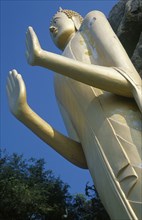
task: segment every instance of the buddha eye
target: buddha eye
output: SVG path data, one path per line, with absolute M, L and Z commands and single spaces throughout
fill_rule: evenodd
M 55 24 L 59 23 L 57 21 L 61 18 L 57 17 L 53 19 L 53 23 Z

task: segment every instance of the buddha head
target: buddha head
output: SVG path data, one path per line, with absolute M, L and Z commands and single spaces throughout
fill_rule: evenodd
M 79 30 L 81 24 L 83 19 L 78 13 L 71 10 L 67 10 L 60 8 L 59 9 L 59 10 L 53 17 L 51 21 L 50 28 L 49 27 L 51 37 L 53 41 L 58 48 L 62 50 L 64 50 L 64 49 L 73 35 L 75 34 L 75 32 Z

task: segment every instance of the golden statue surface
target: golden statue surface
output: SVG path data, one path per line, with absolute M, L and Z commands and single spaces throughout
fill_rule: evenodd
M 38 39 L 32 27 L 29 27 L 26 35 L 27 49 L 27 60 L 30 65 L 37 66 L 41 66 L 53 70 L 55 74 L 54 86 L 58 104 L 69 135 L 69 137 L 64 136 L 41 118 L 32 110 L 27 102 L 26 95 L 26 88 L 21 75 L 15 70 L 10 71 L 7 83 L 7 91 L 10 110 L 15 117 L 23 123 L 45 142 L 51 146 L 64 157 L 71 162 L 76 165 L 83 168 L 88 168 L 101 199 L 107 211 L 112 219 L 142 219 L 142 157 L 142 148 L 141 144 L 142 130 L 142 120 L 141 116 L 142 106 L 142 86 L 140 77 L 103 13 L 99 11 L 93 11 L 87 14 L 84 19 L 77 13 L 73 11 L 60 8 L 51 21 L 50 31 L 54 44 L 63 51 L 62 55 L 55 54 L 42 49 Z

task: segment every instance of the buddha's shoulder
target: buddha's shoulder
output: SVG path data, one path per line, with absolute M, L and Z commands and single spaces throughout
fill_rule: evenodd
M 97 20 L 102 19 L 107 19 L 105 15 L 105 14 L 100 11 L 96 10 L 92 10 L 94 11 L 89 12 L 85 17 L 80 28 L 81 31 L 83 31 L 85 27 L 86 30 L 86 26 L 88 29 L 89 27 L 93 25 L 91 24 Z

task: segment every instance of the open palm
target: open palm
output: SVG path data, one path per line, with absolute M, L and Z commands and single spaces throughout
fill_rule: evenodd
M 10 109 L 12 113 L 13 114 L 17 117 L 18 117 L 21 111 L 27 103 L 26 96 L 26 88 L 23 80 L 21 75 L 15 70 L 13 70 L 9 72 L 9 75 L 7 81 L 7 87 L 6 85 L 7 91 L 8 101 Z
M 41 51 L 41 47 L 37 36 L 32 27 L 28 27 L 28 29 L 26 35 L 26 49 L 27 47 L 26 54 L 27 60 L 30 65 L 37 65 L 37 63 L 40 51 Z

